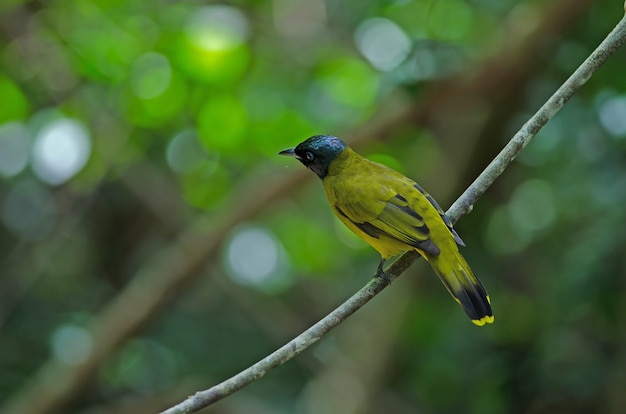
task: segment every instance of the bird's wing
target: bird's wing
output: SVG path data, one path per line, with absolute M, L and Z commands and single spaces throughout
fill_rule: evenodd
M 436 210 L 452 234 L 456 243 L 461 246 L 465 246 L 464 242 L 455 230 L 452 223 L 441 207 L 438 204 L 434 198 L 429 194 L 418 184 L 414 182 L 414 187 L 422 194 L 423 194 Z
M 380 188 L 377 193 L 368 197 L 359 197 L 360 201 L 347 203 L 335 206 L 339 214 L 347 218 L 364 232 L 374 238 L 389 237 L 421 250 L 432 256 L 438 256 L 440 251 L 430 238 L 430 231 L 423 217 L 411 205 L 415 197 L 404 196 L 390 187 Z M 427 202 L 424 198 L 421 202 Z

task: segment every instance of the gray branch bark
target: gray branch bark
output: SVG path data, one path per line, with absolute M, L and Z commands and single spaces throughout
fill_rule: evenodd
M 626 17 L 624 17 L 593 52 L 531 118 L 523 126 L 479 176 L 454 203 L 446 213 L 453 222 L 471 211 L 473 206 L 493 183 L 513 161 L 521 151 L 542 128 L 592 75 L 626 40 Z M 233 393 L 264 376 L 267 372 L 285 363 L 316 342 L 384 289 L 387 284 L 378 278 L 374 278 L 350 298 L 318 322 L 286 344 L 258 362 L 223 382 L 203 391 L 198 392 L 182 402 L 162 412 L 162 414 L 178 414 L 195 412 Z M 415 251 L 404 254 L 385 270 L 391 280 L 395 279 L 420 257 Z

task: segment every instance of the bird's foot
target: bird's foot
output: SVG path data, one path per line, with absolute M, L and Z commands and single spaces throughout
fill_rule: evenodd
M 391 284 L 391 280 L 384 270 L 383 269 L 384 261 L 386 260 L 382 259 L 381 260 L 377 268 L 376 274 L 374 276 L 375 278 L 379 278 L 386 282 L 386 286 Z

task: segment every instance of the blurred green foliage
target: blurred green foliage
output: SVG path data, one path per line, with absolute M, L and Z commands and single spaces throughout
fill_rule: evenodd
M 15 1 L 0 4 L 0 363 L 0 404 L 23 389 L 46 361 L 78 368 L 98 346 L 90 332 L 91 321 L 141 274 L 163 248 L 185 242 L 185 231 L 201 221 L 205 235 L 221 235 L 216 229 L 271 192 L 277 196 L 260 213 L 245 217 L 220 242 L 219 254 L 209 256 L 194 280 L 175 292 L 140 331 L 129 333 L 76 392 L 70 392 L 63 407 L 40 412 L 155 412 L 250 365 L 314 323 L 371 277 L 379 256 L 334 220 L 316 178 L 273 193 L 285 177 L 301 173 L 301 166 L 276 154 L 315 133 L 339 134 L 358 143 L 359 151 L 420 181 L 445 207 L 457 196 L 521 124 L 595 47 L 621 16 L 621 5 L 614 2 L 579 2 L 572 22 L 544 21 L 551 14 L 537 1 L 359 1 L 331 2 L 295 0 L 208 2 L 167 2 L 54 0 L 45 2 Z M 258 382 L 206 411 L 218 413 L 463 413 L 626 412 L 626 360 L 626 110 L 625 52 L 621 50 L 538 136 L 457 227 L 468 245 L 464 253 L 491 293 L 496 318 L 493 327 L 474 328 L 422 262 L 315 347 Z M 513 73 L 487 79 L 493 95 L 463 89 L 480 81 L 479 73 L 513 56 L 523 56 L 526 40 L 534 49 Z M 373 122 L 385 108 L 400 106 L 414 115 Z M 526 35 L 542 25 L 555 26 L 551 36 L 537 41 Z M 388 122 L 386 136 L 364 139 L 380 123 Z M 29 397 L 38 400 L 49 383 Z

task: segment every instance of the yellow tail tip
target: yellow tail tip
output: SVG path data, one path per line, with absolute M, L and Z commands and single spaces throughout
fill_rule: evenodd
M 483 326 L 486 324 L 490 324 L 494 322 L 494 316 L 492 315 L 488 315 L 486 316 L 485 316 L 480 319 L 471 320 L 472 322 L 473 323 L 478 326 Z

